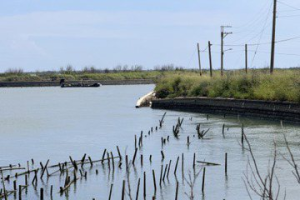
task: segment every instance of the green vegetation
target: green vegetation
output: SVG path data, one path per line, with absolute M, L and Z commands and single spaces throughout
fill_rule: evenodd
M 59 81 L 62 77 L 68 81 L 95 80 L 99 81 L 103 80 L 122 80 L 145 79 L 151 79 L 157 83 L 155 90 L 158 98 L 191 97 L 218 97 L 242 99 L 272 100 L 285 101 L 300 102 L 300 68 L 290 69 L 279 69 L 275 70 L 274 75 L 269 75 L 269 69 L 249 70 L 248 74 L 241 70 L 226 71 L 223 77 L 220 76 L 220 71 L 214 71 L 211 79 L 208 71 L 204 71 L 204 73 L 200 78 L 198 70 L 187 70 L 171 65 L 166 65 L 161 67 L 159 66 L 152 70 L 143 71 L 141 66 L 134 66 L 130 68 L 127 66 L 118 66 L 112 70 L 107 69 L 103 70 L 96 69 L 92 67 L 87 67 L 80 71 L 75 71 L 70 65 L 60 71 L 46 72 L 26 73 L 21 69 L 11 69 L 0 75 L 0 81 L 9 81 L 13 82 L 22 81 Z
M 178 73 L 178 71 L 183 71 L 183 69 L 179 67 L 175 67 L 172 65 L 156 66 L 154 70 L 143 70 L 142 66 L 136 65 L 130 67 L 126 65 L 122 66 L 118 66 L 111 70 L 107 69 L 97 69 L 94 67 L 86 67 L 79 71 L 75 71 L 72 66 L 69 65 L 64 68 L 61 68 L 60 71 L 36 72 L 27 73 L 20 69 L 9 69 L 4 73 L 0 74 L 0 82 L 7 82 L 30 81 L 59 81 L 62 77 L 67 81 L 95 80 L 101 81 L 102 80 L 122 80 L 145 79 L 150 79 L 155 81 L 169 74 L 173 75 Z
M 31 81 L 57 81 L 64 77 L 67 81 L 96 80 L 121 80 L 144 79 L 149 79 L 156 80 L 160 77 L 162 73 L 158 71 L 120 71 L 98 72 L 93 73 L 89 72 L 75 72 L 63 72 L 65 73 L 55 72 L 47 72 L 25 73 L 6 73 L 0 74 L 0 81 L 5 82 Z
M 213 76 L 211 79 L 207 73 L 200 77 L 198 73 L 188 73 L 184 72 L 174 75 L 167 75 L 158 81 L 155 89 L 158 98 L 190 97 L 218 97 L 242 99 L 271 100 L 299 102 L 300 104 L 300 69 L 289 69 L 285 70 L 276 70 L 273 75 L 269 75 L 268 70 L 251 70 L 246 75 L 244 71 L 227 71 L 222 78 L 219 71 L 215 71 Z

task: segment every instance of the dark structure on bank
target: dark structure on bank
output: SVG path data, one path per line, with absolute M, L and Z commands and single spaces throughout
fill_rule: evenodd
M 300 104 L 296 103 L 288 102 L 264 101 L 256 100 L 243 100 L 220 98 L 178 98 L 174 99 L 168 99 L 152 100 L 152 108 L 157 109 L 164 109 L 184 111 L 194 112 L 215 114 L 230 115 L 236 115 L 240 116 L 253 117 L 270 120 L 280 120 L 288 122 L 296 123 L 300 123 Z

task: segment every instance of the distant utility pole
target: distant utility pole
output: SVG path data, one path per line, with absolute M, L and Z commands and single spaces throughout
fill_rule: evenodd
M 198 61 L 199 65 L 200 76 L 202 76 L 201 62 L 200 59 L 200 47 L 198 42 L 197 44 L 198 57 Z
M 228 35 L 233 33 L 231 32 L 225 32 L 224 29 L 227 28 L 231 28 L 231 26 L 221 26 L 221 76 L 223 76 L 224 64 L 224 38 Z
M 273 11 L 273 17 L 272 34 L 272 38 L 271 49 L 271 53 L 270 70 L 270 74 L 273 74 L 274 68 L 275 51 L 275 47 L 276 27 L 276 21 L 277 5 L 277 0 L 274 0 Z
M 212 62 L 211 49 L 211 44 L 209 40 L 208 44 L 209 56 L 210 70 L 210 77 L 212 77 L 213 76 L 212 71 Z
M 248 69 L 248 46 L 249 45 L 245 44 L 245 71 L 247 75 Z

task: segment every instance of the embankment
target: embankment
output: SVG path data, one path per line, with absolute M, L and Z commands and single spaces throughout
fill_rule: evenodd
M 49 87 L 60 86 L 59 81 L 43 81 L 39 82 L 0 82 L 0 87 Z M 134 79 L 130 80 L 112 80 L 92 81 L 83 81 L 83 83 L 88 84 L 101 83 L 99 84 L 106 85 L 129 85 L 148 84 L 154 84 L 154 81 L 149 79 Z M 81 81 L 67 81 L 64 83 L 71 84 L 81 83 Z
M 281 120 L 289 122 L 296 123 L 300 124 L 300 103 L 267 101 L 251 100 L 241 100 L 221 98 L 177 98 L 173 99 L 152 100 L 152 109 L 166 109 L 184 111 L 204 113 L 215 114 L 237 115 L 242 116 L 253 117 L 270 120 Z

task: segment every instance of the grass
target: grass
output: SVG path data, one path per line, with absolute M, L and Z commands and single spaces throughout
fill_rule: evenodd
M 5 82 L 31 81 L 50 81 L 59 80 L 63 78 L 67 80 L 79 80 L 77 81 L 84 80 L 121 80 L 144 79 L 149 79 L 156 80 L 161 77 L 163 73 L 158 71 L 135 71 L 115 72 L 111 71 L 106 73 L 99 73 L 81 72 L 77 72 L 73 71 L 75 72 L 68 72 L 64 73 L 54 72 L 48 73 L 44 72 L 34 73 L 6 73 L 0 74 L 0 81 Z
M 284 70 L 276 70 L 273 75 L 270 75 L 267 70 L 250 70 L 246 75 L 244 71 L 227 71 L 222 78 L 219 71 L 215 71 L 212 79 L 207 73 L 200 77 L 198 73 L 185 74 L 187 73 L 168 75 L 158 81 L 155 90 L 158 98 L 190 97 L 219 97 L 241 99 L 253 99 L 257 100 L 280 101 L 300 102 L 300 69 L 288 69 Z
M 154 70 L 134 71 L 130 70 L 122 71 L 118 71 L 114 70 L 98 72 L 75 71 L 53 72 L 47 72 L 25 73 L 26 72 L 18 73 L 12 73 L 12 72 L 0 74 L 0 82 L 10 82 L 33 81 L 59 81 L 62 77 L 67 81 L 95 80 L 97 81 L 106 80 L 120 80 L 149 79 L 155 81 L 157 81 L 162 78 L 167 76 L 178 75 L 182 73 L 187 74 L 191 74 L 195 73 L 191 70 L 187 71 L 181 70 L 183 69 L 177 70 Z

